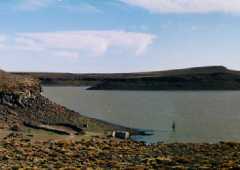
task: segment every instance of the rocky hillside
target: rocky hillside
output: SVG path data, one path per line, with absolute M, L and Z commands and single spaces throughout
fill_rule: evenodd
M 0 122 L 1 128 L 6 128 L 10 129 L 19 130 L 25 127 L 25 126 L 38 127 L 45 125 L 49 125 L 60 126 L 71 128 L 77 131 L 87 130 L 96 132 L 97 131 L 101 132 L 108 131 L 115 129 L 124 129 L 135 133 L 135 131 L 130 129 L 115 125 L 102 121 L 90 118 L 83 116 L 78 113 L 68 109 L 53 102 L 41 95 L 41 88 L 39 80 L 30 76 L 23 76 L 10 74 L 2 71 L 0 73 Z

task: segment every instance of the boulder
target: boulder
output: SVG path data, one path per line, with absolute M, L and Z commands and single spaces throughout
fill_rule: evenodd
M 130 135 L 131 134 L 127 131 L 113 131 L 112 133 L 112 137 L 122 139 L 129 139 Z

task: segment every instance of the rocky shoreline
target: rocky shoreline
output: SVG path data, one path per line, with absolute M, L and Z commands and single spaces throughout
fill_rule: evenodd
M 29 77 L 13 75 L 0 71 L 0 130 L 1 134 L 0 139 L 0 165 L 1 169 L 70 169 L 152 169 L 240 169 L 240 143 L 227 142 L 223 142 L 215 144 L 159 144 L 147 145 L 141 142 L 136 142 L 129 140 L 122 140 L 110 138 L 105 134 L 114 130 L 124 130 L 133 134 L 143 134 L 142 131 L 137 130 L 86 117 L 78 113 L 68 109 L 53 102 L 41 95 L 41 89 L 40 82 L 36 79 Z M 33 127 L 38 128 L 44 131 L 40 139 L 39 132 L 35 131 L 28 133 Z M 55 134 L 55 132 L 65 134 L 60 137 Z
M 141 131 L 117 125 L 84 116 L 79 113 L 57 104 L 51 101 L 45 97 L 41 95 L 42 88 L 39 80 L 30 76 L 23 76 L 10 74 L 0 70 L 0 124 L 3 129 L 7 129 L 11 130 L 20 131 L 27 126 L 28 127 L 44 128 L 46 130 L 62 132 L 64 133 L 70 131 L 62 131 L 69 128 L 71 132 L 73 129 L 76 133 L 84 131 L 93 132 L 97 132 L 106 133 L 110 132 L 114 130 L 125 130 L 131 132 L 131 134 L 144 134 Z M 58 128 L 53 127 L 58 125 Z
M 86 140 L 60 140 L 34 141 L 30 138 L 20 133 L 12 133 L 0 141 L 0 167 L 4 169 L 66 169 L 70 170 L 79 169 L 135 169 L 141 170 L 156 169 L 240 169 L 240 143 L 224 142 L 213 144 L 183 144 L 179 143 L 175 144 L 163 144 L 145 145 L 144 143 L 125 140 L 120 140 L 96 136 Z

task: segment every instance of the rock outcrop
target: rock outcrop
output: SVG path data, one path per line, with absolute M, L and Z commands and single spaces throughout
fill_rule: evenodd
M 84 126 L 87 121 L 89 126 L 87 128 L 88 131 L 102 131 L 100 132 L 115 130 L 116 129 L 128 130 L 134 133 L 138 133 L 137 131 L 127 128 L 116 125 L 111 124 L 106 122 L 94 119 L 83 116 L 78 113 L 68 109 L 53 102 L 41 95 L 41 88 L 40 81 L 36 78 L 30 76 L 16 75 L 10 74 L 0 70 L 0 124 L 3 124 L 10 129 L 21 129 L 21 127 L 28 124 L 32 124 L 43 127 L 45 125 L 59 125 L 64 126 L 69 128 L 70 127 L 76 131 L 82 131 L 82 129 L 86 129 Z M 52 128 L 49 129 L 52 130 Z

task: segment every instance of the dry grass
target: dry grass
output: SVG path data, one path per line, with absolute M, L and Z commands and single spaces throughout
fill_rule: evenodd
M 22 76 L 18 75 L 10 74 L 1 70 L 0 71 L 0 91 L 13 92 L 15 93 L 20 92 L 24 92 L 27 90 L 31 91 L 29 92 L 35 92 L 33 91 L 39 90 L 40 85 L 38 80 L 29 76 Z

